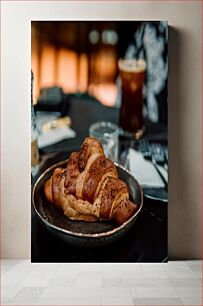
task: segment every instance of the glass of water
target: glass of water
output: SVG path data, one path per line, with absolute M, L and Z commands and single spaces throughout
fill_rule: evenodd
M 89 129 L 89 135 L 98 139 L 101 143 L 103 147 L 105 155 L 111 160 L 116 162 L 118 158 L 118 143 L 119 129 L 117 125 L 110 122 L 99 122 L 91 125 Z

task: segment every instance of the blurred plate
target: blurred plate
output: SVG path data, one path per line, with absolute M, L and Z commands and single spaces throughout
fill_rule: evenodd
M 128 220 L 120 226 L 111 221 L 97 221 L 93 222 L 75 221 L 68 218 L 59 210 L 54 205 L 50 205 L 45 197 L 43 189 L 45 183 L 51 176 L 55 168 L 60 167 L 66 167 L 68 159 L 53 165 L 49 168 L 39 177 L 34 186 L 32 192 L 32 204 L 37 215 L 44 226 L 54 235 L 68 243 L 77 246 L 89 247 L 107 244 L 119 239 L 132 227 L 143 205 L 143 193 L 135 177 L 127 170 L 123 167 L 115 163 L 118 173 L 119 178 L 123 180 L 128 186 L 131 200 L 136 203 L 139 207 L 135 214 Z

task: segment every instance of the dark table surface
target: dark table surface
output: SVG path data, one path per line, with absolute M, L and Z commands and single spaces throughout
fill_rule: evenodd
M 144 196 L 144 201 L 143 208 L 139 214 L 135 224 L 125 236 L 118 241 L 106 246 L 91 248 L 82 248 L 74 247 L 56 237 L 53 233 L 49 232 L 40 221 L 32 206 L 32 226 L 31 230 L 32 236 L 31 243 L 31 258 L 32 262 L 160 262 L 167 261 L 167 207 L 169 203 L 150 199 Z M 67 104 L 67 114 L 72 118 L 72 127 L 76 132 L 77 136 L 73 139 L 63 141 L 53 146 L 47 147 L 40 151 L 42 162 L 38 176 L 48 167 L 58 161 L 65 160 L 70 152 L 78 150 L 85 137 L 89 134 L 89 127 L 92 123 L 100 121 L 110 121 L 118 124 L 119 113 L 118 109 L 103 106 L 96 100 L 87 96 L 67 96 L 66 102 Z M 160 141 L 166 141 L 166 127 L 146 121 L 145 137 Z M 130 143 L 129 139 L 120 139 L 120 152 L 127 147 Z M 34 182 L 37 177 L 32 181 Z

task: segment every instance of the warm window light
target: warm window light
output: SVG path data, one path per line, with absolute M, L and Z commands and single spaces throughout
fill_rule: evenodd
M 65 92 L 67 92 L 72 93 L 77 92 L 78 88 L 77 87 L 78 80 L 77 79 L 77 65 L 78 57 L 76 53 L 76 52 L 71 51 L 64 49 L 60 49 L 58 54 L 57 69 L 57 85 L 62 87 Z
M 83 54 L 80 55 L 79 70 L 79 89 L 78 87 L 79 92 L 85 92 L 87 91 L 88 83 L 88 60 L 87 55 L 83 53 Z
M 113 82 L 112 76 L 114 76 L 116 69 L 116 60 L 114 51 L 110 49 L 102 50 L 99 52 L 92 54 L 90 59 L 86 53 L 78 54 L 74 51 L 65 49 L 58 49 L 53 46 L 47 45 L 42 45 L 39 53 L 38 46 L 32 43 L 32 68 L 34 75 L 34 82 L 33 93 L 34 103 L 36 103 L 40 93 L 40 89 L 47 87 L 57 86 L 61 87 L 65 93 L 88 92 L 104 104 L 110 106 L 115 105 L 116 93 L 116 86 Z
M 42 49 L 41 62 L 41 72 L 40 79 L 41 87 L 45 87 L 54 86 L 55 84 L 55 69 L 54 71 L 55 63 L 55 48 L 47 45 L 46 47 Z
M 117 93 L 117 88 L 115 84 L 91 84 L 89 88 L 89 93 L 94 96 L 103 104 L 107 106 L 114 106 L 115 104 Z
M 100 75 L 104 80 L 104 78 L 108 78 L 112 76 L 113 75 L 115 70 L 116 70 L 116 66 L 117 64 L 114 58 L 114 53 L 110 50 L 101 50 L 95 57 L 95 71 L 99 77 Z

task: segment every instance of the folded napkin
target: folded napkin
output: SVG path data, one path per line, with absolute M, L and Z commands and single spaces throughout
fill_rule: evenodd
M 59 113 L 41 112 L 37 112 L 36 117 L 36 124 L 38 132 L 38 147 L 41 148 L 51 145 L 52 145 L 60 141 L 71 138 L 74 138 L 76 135 L 75 131 L 73 131 L 70 127 L 66 126 L 64 126 L 52 128 L 48 130 L 43 130 L 43 128 L 44 124 L 60 118 L 60 114 Z
M 154 166 L 151 161 L 146 160 L 141 153 L 131 148 L 130 147 L 128 156 L 129 160 L 129 167 L 131 172 L 135 177 L 137 179 L 141 186 L 146 187 L 150 187 L 157 188 L 164 187 L 164 184 L 162 180 Z M 158 166 L 159 169 L 164 177 L 165 177 L 166 181 L 168 181 L 168 173 L 164 167 L 160 166 Z
M 60 141 L 71 138 L 74 138 L 76 134 L 71 128 L 67 127 L 62 127 L 58 128 L 54 128 L 42 133 L 38 136 L 38 147 L 41 148 L 51 145 L 52 145 Z

